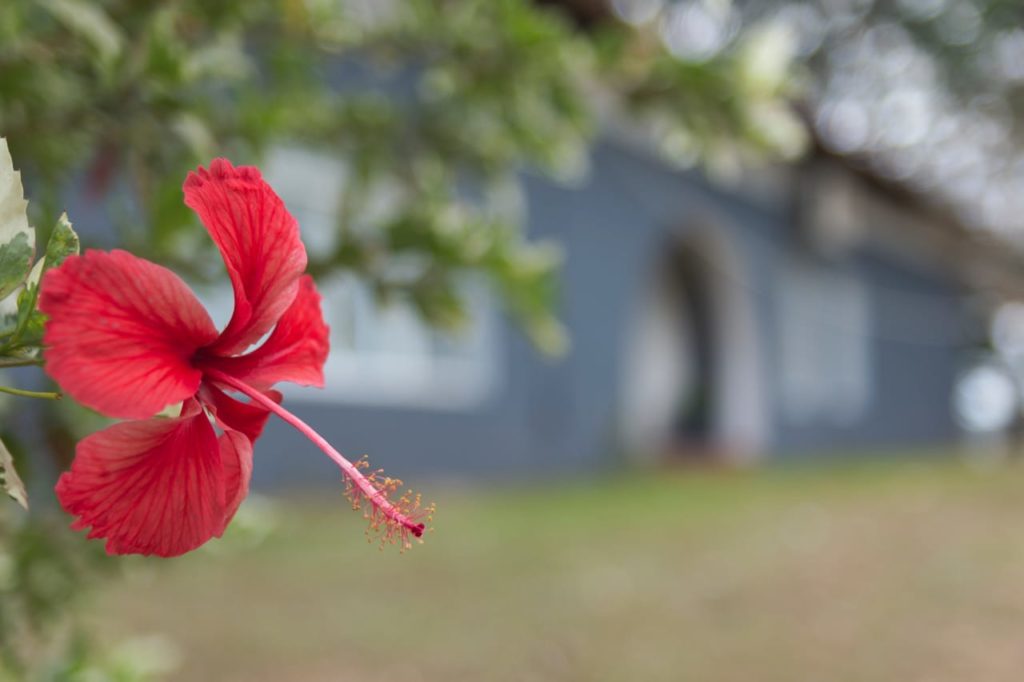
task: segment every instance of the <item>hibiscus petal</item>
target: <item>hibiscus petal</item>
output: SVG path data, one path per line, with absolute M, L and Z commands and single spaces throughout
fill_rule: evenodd
M 281 318 L 270 337 L 258 348 L 244 355 L 231 357 L 209 359 L 209 365 L 227 373 L 259 389 L 264 389 L 280 381 L 288 381 L 298 384 L 320 387 L 324 385 L 323 367 L 329 351 L 329 330 L 323 319 L 320 304 L 321 298 L 308 274 L 301 279 L 299 292 L 293 303 Z
M 298 224 L 255 167 L 235 167 L 226 159 L 215 159 L 208 170 L 201 167 L 189 175 L 184 183 L 185 203 L 197 213 L 222 254 L 235 291 L 235 307 L 231 320 L 211 349 L 213 354 L 230 355 L 243 351 L 270 330 L 294 299 L 298 288 L 298 278 L 306 268 L 307 256 L 299 235 Z
M 218 439 L 225 479 L 225 509 L 220 528 L 215 535 L 220 537 L 234 516 L 241 503 L 248 494 L 250 481 L 253 469 L 253 445 L 251 440 L 245 435 L 239 431 L 227 430 Z
M 183 401 L 197 391 L 202 373 L 189 363 L 197 349 L 216 340 L 217 331 L 203 307 L 182 280 L 167 269 L 123 251 L 106 252 L 91 250 L 80 256 L 70 256 L 60 267 L 50 270 L 43 279 L 39 308 L 50 318 L 44 335 L 46 370 L 74 399 L 111 417 L 136 419 L 152 416 L 167 405 Z
M 214 429 L 196 400 L 187 400 L 180 417 L 175 419 L 158 418 L 120 423 L 85 438 L 78 445 L 71 470 L 62 475 L 56 486 L 57 495 L 65 510 L 79 518 L 71 526 L 76 529 L 91 527 L 88 538 L 105 537 L 107 553 L 176 556 L 196 548 L 222 531 L 226 512 L 226 474 L 218 441 Z
M 253 468 L 253 444 L 261 434 L 270 415 L 269 411 L 259 405 L 238 401 L 210 383 L 204 383 L 200 389 L 199 395 L 202 402 L 210 411 L 224 432 L 219 438 L 222 462 L 225 473 L 225 491 L 226 509 L 220 536 L 235 514 L 239 506 L 248 494 L 250 480 Z M 272 400 L 280 404 L 283 395 L 272 390 L 265 393 Z
M 200 397 L 203 403 L 210 409 L 222 429 L 241 432 L 253 442 L 260 436 L 270 415 L 269 411 L 258 405 L 251 403 L 245 403 L 231 397 L 215 386 L 207 382 L 203 384 L 200 390 Z M 281 393 L 272 390 L 265 393 L 274 401 L 280 403 L 282 399 Z

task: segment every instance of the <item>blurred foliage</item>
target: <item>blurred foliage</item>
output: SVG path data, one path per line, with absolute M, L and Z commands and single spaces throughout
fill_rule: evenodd
M 791 101 L 798 93 L 792 37 L 781 24 L 756 23 L 719 56 L 712 59 L 681 59 L 666 50 L 663 34 L 652 23 L 629 32 L 608 35 L 603 56 L 604 70 L 624 99 L 627 112 L 653 128 L 666 159 L 684 167 L 703 161 L 713 173 L 734 176 L 745 166 L 766 158 L 792 160 L 804 151 L 808 142 L 805 126 L 792 110 Z
M 334 249 L 310 255 L 313 273 L 345 269 L 369 281 L 380 298 L 402 297 L 436 326 L 457 327 L 465 315 L 456 282 L 461 271 L 483 271 L 540 349 L 558 353 L 566 343 L 555 314 L 557 254 L 551 246 L 525 241 L 518 216 L 500 202 L 528 168 L 565 181 L 583 175 L 602 102 L 614 110 L 634 108 L 656 118 L 674 158 L 733 161 L 741 148 L 793 152 L 800 144 L 783 99 L 785 88 L 749 79 L 750 59 L 742 47 L 700 64 L 675 61 L 648 32 L 609 22 L 591 31 L 580 31 L 562 11 L 523 0 L 410 0 L 406 1 L 258 0 L 242 3 L 112 0 L 7 0 L 0 9 L 0 132 L 9 137 L 16 156 L 47 191 L 34 212 L 40 224 L 52 224 L 62 191 L 76 181 L 107 200 L 122 242 L 134 251 L 208 278 L 221 267 L 181 201 L 180 185 L 187 171 L 221 153 L 248 163 L 277 143 L 299 144 L 343 159 L 347 167 Z M 387 192 L 386 210 L 370 210 L 371 198 Z M 772 131 L 784 129 L 786 140 L 780 143 Z
M 109 564 L 100 547 L 89 545 L 84 539 L 67 531 L 63 520 L 54 518 L 29 520 L 24 513 L 13 514 L 7 505 L 0 514 L 0 680 L 45 679 L 77 679 L 72 676 L 55 674 L 45 676 L 39 665 L 68 665 L 82 656 L 84 639 L 66 620 L 68 609 L 102 566 Z M 52 628 L 59 625 L 59 631 L 55 637 Z

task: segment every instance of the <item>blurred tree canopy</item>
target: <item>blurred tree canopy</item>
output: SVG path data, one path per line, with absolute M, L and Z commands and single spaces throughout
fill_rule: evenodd
M 792 34 L 804 76 L 803 103 L 816 134 L 827 149 L 858 162 L 875 175 L 917 192 L 924 202 L 936 204 L 964 224 L 1019 245 L 1024 232 L 1024 129 L 1019 125 L 1024 108 L 1024 4 L 1014 0 L 758 0 L 733 3 L 733 14 L 744 22 L 775 21 L 784 23 Z M 658 3 L 662 0 L 616 0 L 615 4 Z
M 519 172 L 530 170 L 568 181 L 585 174 L 588 148 L 603 121 L 629 114 L 650 123 L 668 156 L 687 165 L 701 159 L 724 169 L 752 152 L 794 155 L 804 139 L 785 102 L 791 88 L 785 45 L 757 26 L 712 60 L 677 60 L 654 31 L 613 21 L 582 31 L 561 6 L 542 6 L 528 0 L 258 0 L 210 3 L 199 0 L 8 0 L 0 6 L 0 133 L 9 139 L 13 158 L 26 170 L 37 225 L 53 225 L 62 191 L 77 181 L 108 203 L 123 246 L 207 278 L 220 267 L 181 200 L 180 186 L 186 171 L 220 154 L 251 164 L 274 143 L 298 144 L 344 159 L 347 169 L 333 250 L 310 254 L 313 273 L 346 269 L 369 281 L 380 298 L 403 296 L 433 325 L 457 327 L 464 315 L 456 283 L 459 272 L 482 271 L 540 349 L 557 353 L 565 344 L 554 310 L 559 253 L 550 245 L 527 242 L 507 198 L 516 196 Z M 372 74 L 367 87 L 335 87 L 331 73 Z M 368 211 L 369 199 L 386 187 L 385 211 Z

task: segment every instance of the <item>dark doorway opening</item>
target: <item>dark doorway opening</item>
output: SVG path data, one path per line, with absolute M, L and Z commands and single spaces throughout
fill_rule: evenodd
M 712 456 L 717 434 L 718 421 L 716 411 L 721 398 L 715 384 L 720 375 L 717 370 L 715 301 L 712 295 L 712 269 L 700 247 L 704 242 L 693 240 L 679 241 L 672 238 L 656 255 L 635 303 L 626 352 L 622 422 L 624 445 L 631 457 L 650 460 L 695 460 Z
M 670 300 L 681 309 L 675 323 L 686 326 L 678 332 L 688 337 L 688 343 L 678 351 L 689 355 L 683 360 L 689 368 L 690 379 L 682 386 L 678 396 L 669 441 L 666 445 L 674 455 L 688 457 L 703 457 L 709 454 L 713 440 L 714 410 L 717 399 L 715 387 L 714 311 L 709 283 L 709 264 L 689 245 L 677 245 L 668 252 L 663 264 L 664 278 L 671 289 Z
M 764 333 L 759 333 L 752 283 L 746 264 L 725 229 L 705 227 L 690 229 L 683 237 L 669 236 L 652 255 L 649 266 L 638 286 L 628 323 L 623 366 L 620 421 L 621 442 L 627 457 L 642 462 L 726 460 L 736 464 L 748 462 L 763 452 L 768 436 L 768 411 L 762 378 L 761 347 Z

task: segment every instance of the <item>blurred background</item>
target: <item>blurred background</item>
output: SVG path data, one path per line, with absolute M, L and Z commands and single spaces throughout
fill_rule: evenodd
M 258 165 L 299 221 L 332 335 L 325 390 L 285 389 L 286 404 L 344 452 L 400 476 L 439 504 L 434 533 L 404 556 L 367 546 L 331 463 L 285 424 L 272 421 L 257 447 L 253 494 L 225 537 L 180 560 L 111 559 L 69 531 L 50 490 L 80 437 L 105 423 L 77 406 L 5 402 L 2 433 L 33 493 L 33 512 L 0 507 L 0 680 L 819 680 L 1017 680 L 1024 661 L 1024 500 L 1018 455 L 1024 430 L 1024 134 L 1024 10 L 1013 0 L 282 0 L 210 3 L 193 0 L 7 0 L 0 8 L 0 128 L 23 175 L 33 221 L 43 235 L 65 209 L 87 248 L 123 247 L 167 265 L 191 280 L 220 324 L 230 317 L 232 298 L 219 255 L 180 197 L 186 171 L 217 156 Z M 44 386 L 40 371 L 25 369 L 5 378 L 28 388 Z

